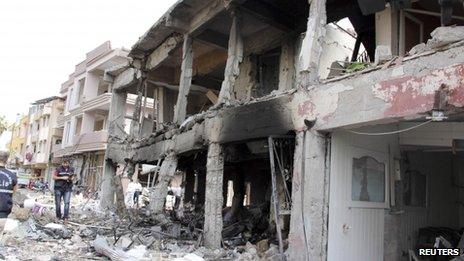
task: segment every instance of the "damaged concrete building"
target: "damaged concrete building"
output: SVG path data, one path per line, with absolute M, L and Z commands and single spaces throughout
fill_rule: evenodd
M 249 241 L 255 243 L 265 238 L 278 245 L 280 252 L 292 260 L 406 260 L 421 243 L 423 233 L 433 234 L 436 227 L 459 228 L 464 224 L 463 158 L 464 54 L 464 28 L 446 26 L 463 23 L 463 4 L 432 0 L 408 1 L 300 0 L 184 0 L 176 3 L 138 40 L 129 53 L 132 61 L 126 65 L 106 70 L 105 76 L 112 86 L 113 96 L 108 118 L 109 138 L 100 197 L 102 208 L 113 208 L 117 199 L 118 168 L 123 168 L 123 176 L 130 177 L 138 164 L 155 164 L 154 172 L 139 177 L 150 190 L 150 214 L 156 215 L 164 211 L 165 198 L 172 180 L 181 179 L 181 213 L 191 209 L 202 213 L 200 226 L 191 228 L 202 231 L 203 245 L 212 248 L 227 247 Z M 128 133 L 124 132 L 124 106 L 128 95 L 137 95 Z M 147 99 L 154 99 L 153 117 L 148 117 L 142 107 Z M 343 18 L 352 25 L 352 29 L 339 25 Z

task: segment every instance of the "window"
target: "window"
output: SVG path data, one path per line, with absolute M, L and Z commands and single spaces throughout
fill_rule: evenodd
M 373 202 L 381 203 L 385 202 L 386 197 L 385 194 L 385 174 L 386 176 L 385 167 L 385 163 L 380 162 L 373 158 L 368 156 L 366 156 L 359 158 L 353 158 L 351 186 L 352 186 L 351 193 L 351 197 L 352 201 L 356 201 Z
M 282 49 L 278 48 L 257 56 L 257 72 L 256 76 L 257 78 L 258 88 L 253 90 L 253 97 L 261 97 L 270 94 L 274 90 L 278 90 L 279 80 L 279 71 L 281 50 Z
M 427 176 L 418 171 L 414 170 L 407 170 L 404 175 L 403 200 L 404 205 L 408 206 L 419 207 L 427 207 Z
M 69 122 L 66 122 L 65 131 L 64 140 L 65 144 L 68 144 L 69 142 L 70 128 L 71 128 L 70 124 L 71 126 L 71 122 L 67 121 Z

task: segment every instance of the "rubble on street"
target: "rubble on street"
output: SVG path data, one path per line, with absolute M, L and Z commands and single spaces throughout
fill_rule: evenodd
M 39 261 L 58 260 L 182 260 L 190 261 L 211 260 L 257 260 L 262 258 L 267 260 L 278 253 L 277 247 L 264 240 L 256 245 L 249 243 L 237 248 L 210 250 L 201 246 L 201 230 L 189 229 L 187 221 L 192 222 L 193 218 L 184 217 L 182 226 L 178 223 L 173 223 L 169 216 L 155 220 L 143 214 L 146 210 L 140 208 L 139 213 L 132 212 L 127 216 L 121 219 L 116 214 L 100 212 L 98 200 L 87 199 L 79 195 L 73 195 L 71 202 L 71 216 L 69 222 L 65 225 L 54 217 L 53 195 L 22 189 L 15 195 L 13 212 L 9 217 L 1 243 L 3 247 L 3 254 L 6 260 L 35 260 Z M 242 234 L 241 229 L 230 235 Z

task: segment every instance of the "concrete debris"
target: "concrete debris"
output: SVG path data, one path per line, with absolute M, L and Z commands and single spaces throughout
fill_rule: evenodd
M 411 49 L 408 53 L 410 55 L 414 55 L 425 52 L 431 50 L 430 46 L 429 46 L 424 43 L 420 43 L 412 48 Z
M 153 216 L 145 215 L 145 209 L 138 209 L 139 213 L 134 213 L 129 217 L 120 218 L 111 213 L 101 213 L 96 202 L 79 196 L 72 196 L 72 207 L 70 220 L 66 225 L 56 221 L 53 216 L 54 211 L 51 203 L 54 198 L 50 195 L 29 194 L 28 198 L 33 199 L 25 205 L 46 205 L 46 209 L 42 214 L 34 213 L 33 208 L 29 209 L 17 207 L 8 221 L 5 235 L 0 243 L 5 245 L 5 257 L 9 260 L 27 260 L 31 251 L 41 254 L 34 260 L 78 260 L 99 259 L 103 256 L 112 260 L 184 260 L 193 261 L 222 259 L 227 260 L 256 260 L 263 259 L 265 255 L 273 256 L 268 240 L 264 240 L 257 234 L 268 235 L 266 230 L 267 224 L 260 228 L 260 216 L 268 215 L 268 209 L 252 208 L 241 213 L 241 221 L 236 225 L 232 224 L 227 231 L 230 235 L 223 240 L 228 249 L 220 249 L 212 250 L 201 246 L 204 220 L 204 210 L 193 207 L 185 206 L 181 218 L 176 213 L 176 208 L 171 211 Z M 21 220 L 15 218 L 19 211 L 22 216 Z M 233 232 L 236 227 L 238 232 Z
M 393 58 L 392 53 L 390 46 L 380 45 L 376 47 L 375 52 L 375 60 L 374 64 L 377 65 L 381 64 L 392 59 Z
M 432 38 L 427 41 L 427 46 L 431 48 L 439 48 L 446 45 L 456 42 L 464 40 L 464 26 L 454 26 L 452 27 L 439 27 L 432 31 L 431 36 Z
M 191 253 L 186 255 L 182 258 L 177 258 L 173 260 L 175 261 L 204 261 L 205 259 L 201 257 L 198 256 L 198 255 Z

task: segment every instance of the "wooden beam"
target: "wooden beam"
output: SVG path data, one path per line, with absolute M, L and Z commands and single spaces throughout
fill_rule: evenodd
M 222 82 L 221 89 L 219 97 L 219 102 L 228 103 L 232 95 L 235 82 L 240 72 L 240 64 L 243 60 L 243 40 L 241 35 L 239 19 L 236 14 L 233 14 L 233 18 L 232 25 L 230 31 L 229 41 L 228 48 L 228 57 L 224 74 L 224 81 Z
M 181 44 L 183 41 L 183 36 L 178 34 L 174 34 L 176 35 L 171 36 L 165 40 L 162 44 L 151 53 L 148 57 L 146 65 L 146 69 L 151 70 L 158 68 L 162 62 L 166 60 L 177 48 L 181 46 Z
M 178 97 L 174 113 L 174 122 L 180 125 L 184 121 L 186 116 L 187 100 L 191 85 L 193 70 L 192 71 L 193 61 L 193 56 L 192 39 L 190 35 L 186 35 L 184 38 L 182 59 L 181 72 Z
M 214 91 L 208 90 L 205 95 L 212 103 L 212 104 L 216 104 L 218 100 L 218 96 L 213 92 Z

